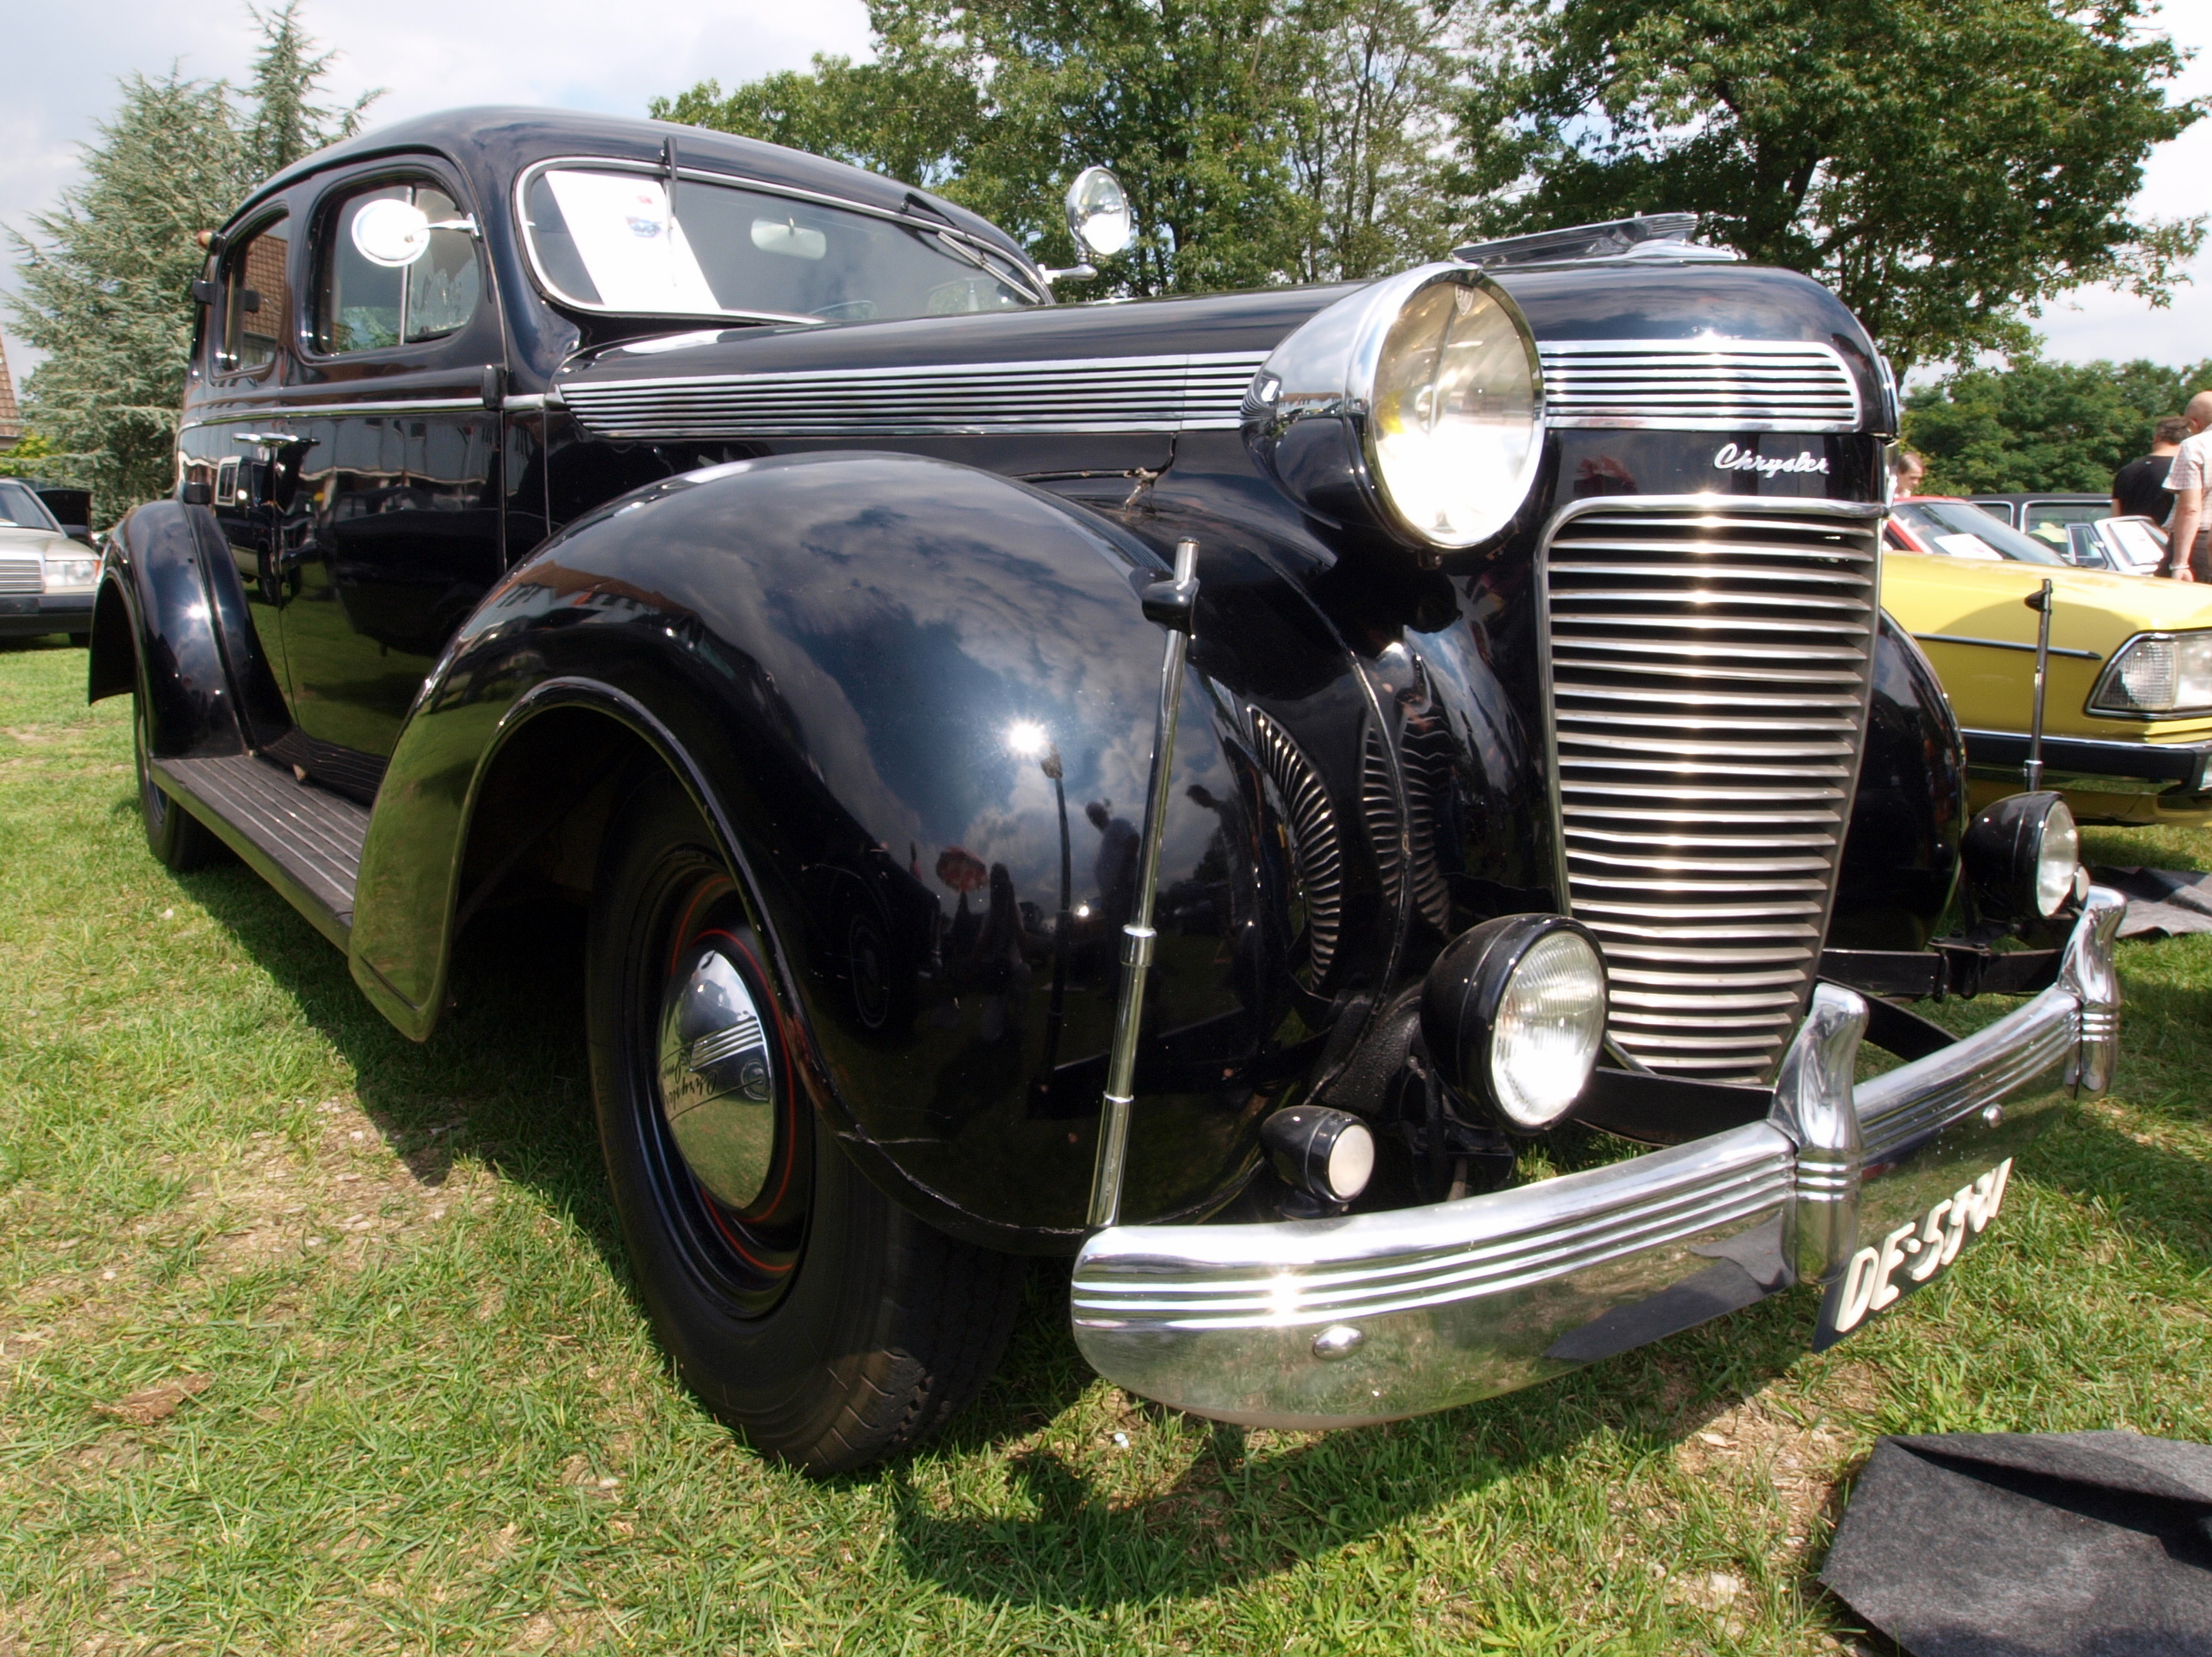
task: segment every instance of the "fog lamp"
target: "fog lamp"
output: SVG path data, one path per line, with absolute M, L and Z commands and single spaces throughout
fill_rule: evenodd
M 1547 1130 L 1565 1117 L 1585 1089 L 1600 1054 L 1607 1011 L 1607 986 L 1603 957 L 1595 938 L 1579 923 L 1557 915 L 1515 915 L 1493 920 L 1469 930 L 1449 944 L 1426 974 L 1422 1003 L 1422 1031 L 1432 1062 L 1455 1089 L 1488 1106 L 1508 1128 L 1525 1133 Z
M 1353 1200 L 1367 1187 L 1375 1167 L 1375 1141 L 1367 1124 L 1348 1113 L 1316 1106 L 1293 1106 L 1273 1113 L 1261 1125 L 1261 1139 L 1278 1172 L 1287 1183 L 1325 1204 L 1340 1205 Z
M 2069 810 L 2060 794 L 2047 792 L 2007 796 L 1980 815 L 1968 828 L 1962 848 L 1964 868 L 1978 913 L 1984 918 L 2015 922 L 2057 917 L 2075 892 L 2080 852 L 2078 831 Z

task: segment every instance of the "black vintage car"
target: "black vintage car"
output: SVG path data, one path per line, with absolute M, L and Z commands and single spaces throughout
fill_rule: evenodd
M 112 538 L 97 602 L 91 695 L 132 694 L 147 837 L 180 870 L 227 842 L 344 951 L 363 993 L 415 1038 L 438 1021 L 457 934 L 513 904 L 583 906 L 593 1086 L 611 1184 L 652 1317 L 690 1386 L 765 1450 L 820 1470 L 865 1463 L 944 1421 L 992 1369 L 1014 1314 L 1022 1254 L 1072 1257 L 1074 1338 L 1100 1371 L 1138 1393 L 1229 1422 L 1316 1426 L 1404 1417 L 1539 1381 L 1804 1284 L 1812 1340 L 1829 1342 L 1936 1274 L 1996 1213 L 2013 1156 L 2066 1097 L 2106 1086 L 2116 1052 L 2115 897 L 2087 886 L 2057 797 L 2022 795 L 1968 823 L 1959 733 L 1929 666 L 1876 602 L 1893 384 L 1860 325 L 1812 281 L 1735 263 L 1659 218 L 1515 240 L 1366 284 L 1064 307 L 1021 244 L 959 207 L 888 179 L 766 145 L 669 125 L 488 108 L 408 123 L 311 157 L 263 186 L 212 242 L 170 499 L 138 508 Z M 1956 1041 L 1905 1004 L 1984 987 L 2033 993 L 1979 1035 Z M 1104 252 L 1128 232 L 1111 177 L 1092 172 L 1070 194 L 1079 240 Z M 1862 1035 L 1903 1062 L 1856 1081 Z

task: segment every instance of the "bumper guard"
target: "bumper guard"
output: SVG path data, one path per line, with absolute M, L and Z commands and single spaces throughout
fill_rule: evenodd
M 1735 1310 L 1803 1282 L 1824 1286 L 1818 1345 L 1837 1339 L 1835 1308 L 1853 1255 L 2016 1153 L 2051 1122 L 2066 1099 L 2105 1092 L 2117 1057 L 2118 987 L 2112 952 L 2125 900 L 2093 887 L 2068 944 L 2057 983 L 1980 1032 L 1862 1083 L 1852 1080 L 1868 1009 L 1856 992 L 1821 984 L 1783 1063 L 1767 1120 L 1619 1162 L 1460 1201 L 1334 1219 L 1251 1224 L 1110 1226 L 1089 1240 L 1074 1266 L 1071 1310 L 1078 1345 L 1096 1369 L 1128 1391 L 1201 1416 L 1255 1426 L 1310 1429 L 1359 1424 L 1425 1413 L 1527 1386 Z

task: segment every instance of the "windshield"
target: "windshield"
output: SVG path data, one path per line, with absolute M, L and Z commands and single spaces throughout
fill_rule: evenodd
M 1990 560 L 2008 560 L 2063 567 L 2068 561 L 2050 546 L 2009 527 L 1973 503 L 1963 501 L 1920 501 L 1897 504 L 1893 513 L 1929 549 L 1957 557 Z
M 33 491 L 20 483 L 0 480 L 0 525 L 59 532 L 59 525 Z
M 542 277 L 561 299 L 587 308 L 641 314 L 827 321 L 890 319 L 1017 308 L 1038 303 L 1012 260 L 908 221 L 687 178 L 678 180 L 672 215 L 665 181 L 656 173 L 556 167 L 532 176 L 523 194 L 525 228 Z

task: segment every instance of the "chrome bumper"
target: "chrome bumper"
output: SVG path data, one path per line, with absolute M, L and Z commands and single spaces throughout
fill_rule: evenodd
M 2112 950 L 2125 900 L 2093 887 L 2054 986 L 1985 1029 L 1862 1084 L 1852 1082 L 1867 1010 L 1856 992 L 1821 985 L 1783 1064 L 1768 1119 L 1689 1144 L 1478 1198 L 1342 1219 L 1257 1224 L 1114 1226 L 1091 1238 L 1074 1266 L 1071 1311 L 1078 1346 L 1098 1372 L 1132 1392 L 1195 1414 L 1252 1425 L 1311 1429 L 1372 1423 L 1437 1410 L 1532 1384 L 1808 1282 L 1824 1285 L 1823 1340 L 1851 1256 L 2014 1154 L 2047 1126 L 2066 1098 L 2104 1092 L 2117 1054 L 2118 991 Z

